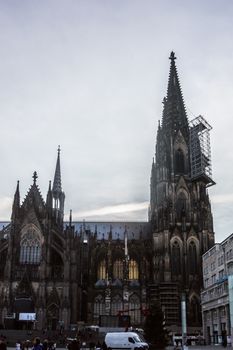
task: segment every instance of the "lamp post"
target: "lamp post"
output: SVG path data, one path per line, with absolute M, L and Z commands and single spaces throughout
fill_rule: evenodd
M 186 311 L 186 296 L 184 292 L 183 292 L 181 296 L 181 311 L 182 329 L 182 348 L 184 349 L 186 348 L 187 332 L 187 328 Z

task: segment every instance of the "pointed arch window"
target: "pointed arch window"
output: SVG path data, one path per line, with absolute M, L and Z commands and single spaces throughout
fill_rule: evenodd
M 172 267 L 172 271 L 174 275 L 178 275 L 181 274 L 181 259 L 180 246 L 178 242 L 179 241 L 175 241 L 172 245 L 172 253 L 171 257 Z
M 189 245 L 189 270 L 190 274 L 196 274 L 197 272 L 197 252 L 196 245 L 194 241 L 191 241 Z
M 123 261 L 119 259 L 115 260 L 115 261 L 113 265 L 113 275 L 114 279 L 118 278 L 119 279 L 123 279 Z
M 99 316 L 105 314 L 105 304 L 103 296 L 99 295 L 95 298 L 94 305 L 94 318 L 97 320 L 99 320 Z
M 185 170 L 185 160 L 183 151 L 180 149 L 178 149 L 175 153 L 175 173 L 178 174 L 184 174 Z
M 38 236 L 34 230 L 29 230 L 28 232 L 23 235 L 20 244 L 20 257 L 19 259 L 20 263 L 25 264 L 39 264 L 41 260 L 41 244 L 40 240 Z
M 140 324 L 141 322 L 141 314 L 140 301 L 139 297 L 135 294 L 134 294 L 130 297 L 129 304 L 129 312 L 131 323 L 134 325 Z
M 117 295 L 113 297 L 112 302 L 111 308 L 112 310 L 111 314 L 114 315 L 118 315 L 120 311 L 124 310 L 123 309 L 123 305 L 122 298 L 118 295 Z
M 106 278 L 106 260 L 102 260 L 102 262 L 101 260 L 98 266 L 97 277 L 98 280 L 102 279 L 105 280 Z
M 182 191 L 179 195 L 178 199 L 177 200 L 177 216 L 178 220 L 181 220 L 183 216 L 185 216 L 187 209 L 186 211 L 187 207 L 186 209 L 187 203 L 186 205 L 187 201 L 185 194 Z
M 135 260 L 131 259 L 129 262 L 129 279 L 132 280 L 137 280 L 139 279 L 139 275 L 138 264 Z
M 197 297 L 194 296 L 191 300 L 190 307 L 190 318 L 191 324 L 195 325 L 199 323 L 200 321 L 201 310 L 200 309 L 200 303 L 197 298 Z

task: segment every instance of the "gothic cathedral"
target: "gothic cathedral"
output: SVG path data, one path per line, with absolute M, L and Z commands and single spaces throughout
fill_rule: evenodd
M 63 222 L 65 194 L 62 192 L 59 148 L 53 184 L 49 183 L 46 201 L 42 197 L 37 182 L 37 173 L 33 173 L 33 182 L 24 200 L 21 203 L 18 181 L 13 203 L 11 221 L 1 225 L 0 238 L 0 325 L 21 329 L 25 321 L 38 329 L 69 329 L 70 325 L 82 322 L 104 326 L 124 326 L 127 322 L 134 326 L 142 326 L 147 311 L 151 302 L 158 302 L 164 312 L 167 327 L 172 330 L 178 329 L 181 324 L 180 304 L 183 297 L 186 301 L 188 331 L 200 329 L 201 324 L 200 301 L 200 290 L 202 286 L 202 276 L 201 255 L 214 244 L 214 237 L 211 208 L 207 188 L 213 184 L 211 169 L 209 134 L 211 127 L 201 115 L 189 122 L 187 117 L 175 63 L 175 56 L 173 51 L 170 56 L 170 69 L 167 94 L 163 101 L 163 111 L 162 120 L 158 127 L 155 154 L 152 165 L 149 214 L 149 222 L 73 222 L 71 212 L 69 222 Z

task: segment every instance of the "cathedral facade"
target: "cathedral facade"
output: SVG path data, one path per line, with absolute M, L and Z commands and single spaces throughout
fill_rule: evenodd
M 200 290 L 202 286 L 202 274 L 201 257 L 214 243 L 214 235 L 211 208 L 207 190 L 208 186 L 212 185 L 209 140 L 210 126 L 201 115 L 189 124 L 187 117 L 175 63 L 175 56 L 172 51 L 170 58 L 170 68 L 167 95 L 164 99 L 162 120 L 158 127 L 155 154 L 152 164 L 149 215 L 149 222 L 73 222 L 71 212 L 69 222 L 63 222 L 65 195 L 61 187 L 60 153 L 59 148 L 53 184 L 50 182 L 46 200 L 42 198 L 37 182 L 37 173 L 33 173 L 33 182 L 24 200 L 20 200 L 19 182 L 17 185 L 13 202 L 11 220 L 3 226 L 0 235 L 0 323 L 5 327 L 11 321 L 11 327 L 22 328 L 26 322 L 38 329 L 69 329 L 70 325 L 80 323 L 106 325 L 124 325 L 128 322 L 134 326 L 141 326 L 151 302 L 158 301 L 164 313 L 167 327 L 172 329 L 181 325 L 180 302 L 184 297 L 187 305 L 187 327 L 201 327 Z

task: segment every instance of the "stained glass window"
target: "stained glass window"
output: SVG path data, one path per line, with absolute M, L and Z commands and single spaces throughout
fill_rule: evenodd
M 131 259 L 129 262 L 129 279 L 132 280 L 138 280 L 139 277 L 138 264 L 136 261 Z
M 31 229 L 30 229 L 22 236 L 20 244 L 20 263 L 31 264 L 39 264 L 41 259 L 41 243 L 38 235 L 35 230 Z

